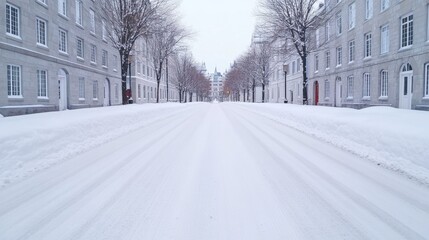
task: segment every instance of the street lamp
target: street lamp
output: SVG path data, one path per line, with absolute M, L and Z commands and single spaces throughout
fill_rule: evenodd
M 129 94 L 128 103 L 131 104 L 133 103 L 132 92 L 132 80 L 131 63 L 133 62 L 134 58 L 134 56 L 130 54 L 129 53 L 128 60 L 129 76 Z
M 284 103 L 288 103 L 287 96 L 287 74 L 289 67 L 288 63 L 287 65 L 286 63 L 284 66 L 283 64 L 283 68 L 285 79 L 285 89 L 284 94 L 285 92 L 285 98 Z

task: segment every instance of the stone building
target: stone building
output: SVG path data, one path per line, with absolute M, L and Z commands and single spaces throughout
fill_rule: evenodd
M 425 0 L 326 0 L 322 26 L 314 32 L 314 36 L 317 46 L 316 50 L 311 53 L 308 63 L 309 80 L 308 85 L 309 104 L 358 108 L 381 105 L 407 109 L 429 109 L 429 1 Z
M 0 18 L 0 77 L 0 113 L 6 116 L 48 111 L 116 105 L 122 103 L 120 71 L 120 63 L 117 50 L 110 44 L 107 35 L 108 30 L 102 18 L 96 11 L 93 1 L 71 0 L 57 0 L 53 1 L 43 0 L 7 0 L 0 3 L 0 12 L 7 13 Z

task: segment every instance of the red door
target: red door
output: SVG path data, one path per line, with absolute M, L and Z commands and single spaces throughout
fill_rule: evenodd
M 319 85 L 317 81 L 314 84 L 314 105 L 318 105 L 319 101 Z

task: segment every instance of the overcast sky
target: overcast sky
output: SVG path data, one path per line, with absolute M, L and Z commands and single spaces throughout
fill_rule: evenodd
M 189 45 L 195 59 L 199 62 L 205 62 L 209 72 L 212 73 L 216 66 L 219 72 L 224 72 L 235 59 L 249 47 L 255 24 L 255 13 L 258 0 L 181 0 L 180 12 L 184 24 L 195 34 Z

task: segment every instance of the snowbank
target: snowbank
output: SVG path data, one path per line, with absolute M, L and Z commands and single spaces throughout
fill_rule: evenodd
M 373 107 L 360 110 L 345 108 L 338 108 L 314 106 L 303 106 L 287 104 L 242 104 L 241 106 L 247 109 L 264 115 L 281 123 L 324 140 L 351 152 L 366 158 L 384 167 L 401 173 L 422 183 L 429 185 L 429 112 L 397 109 L 388 107 Z
M 100 145 L 150 123 L 182 111 L 190 106 L 172 103 L 167 104 L 155 104 L 119 106 L 104 108 L 95 108 L 78 110 L 27 115 L 0 119 L 0 187 L 19 180 L 67 159 L 79 153 Z

